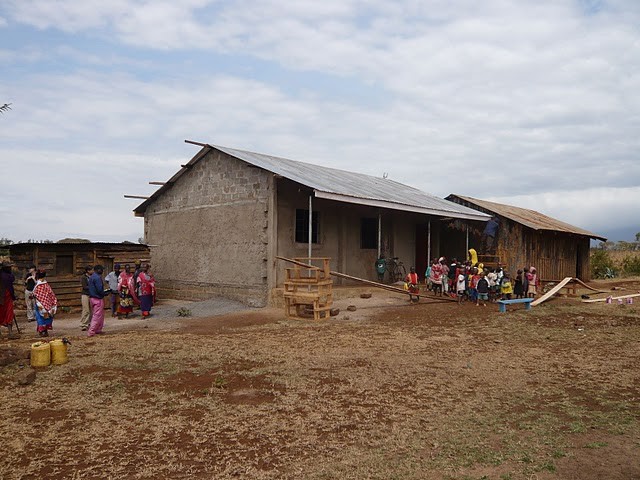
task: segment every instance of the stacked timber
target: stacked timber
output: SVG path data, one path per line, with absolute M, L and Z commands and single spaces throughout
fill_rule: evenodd
M 330 257 L 305 257 L 303 258 L 293 258 L 296 262 L 309 264 L 308 268 L 298 264 L 286 269 L 286 279 L 284 284 L 285 316 L 301 316 L 306 310 L 311 310 L 315 320 L 329 317 L 333 302 L 333 298 L 331 273 L 330 268 Z
M 11 261 L 15 263 L 14 272 L 16 279 L 14 286 L 17 298 L 24 298 L 24 286 L 23 282 L 29 266 L 33 264 L 47 272 L 47 280 L 57 297 L 60 307 L 81 307 L 81 277 L 84 273 L 85 266 L 94 266 L 100 263 L 104 268 L 104 275 L 111 271 L 117 262 L 122 265 L 130 264 L 133 269 L 136 261 L 149 262 L 149 249 L 146 245 L 131 243 L 89 243 L 30 243 L 16 244 L 9 247 Z M 16 306 L 24 305 L 24 302 L 17 302 Z

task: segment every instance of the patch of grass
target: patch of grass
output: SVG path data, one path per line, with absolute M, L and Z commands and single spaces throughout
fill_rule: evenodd
M 176 313 L 178 317 L 188 317 L 192 316 L 192 314 L 191 310 L 185 307 L 179 307 L 181 308 L 177 309 Z
M 554 472 L 556 471 L 556 467 L 554 463 L 549 461 L 547 461 L 541 465 L 536 468 L 537 471 L 543 471 Z
M 557 459 L 562 458 L 566 456 L 566 453 L 563 451 L 559 449 L 553 450 L 552 457 Z
M 608 443 L 606 442 L 596 441 L 597 442 L 592 442 L 585 445 L 584 444 L 584 448 L 588 448 L 593 449 L 602 448 L 608 446 Z
M 221 375 L 217 375 L 215 378 L 212 387 L 218 389 L 223 389 L 227 388 L 227 380 L 223 377 Z
M 569 424 L 569 428 L 572 433 L 583 433 L 586 431 L 586 427 L 583 422 L 579 421 L 574 421 L 576 422 L 572 422 Z

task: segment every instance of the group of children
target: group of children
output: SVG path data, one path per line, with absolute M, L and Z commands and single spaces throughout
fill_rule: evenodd
M 535 267 L 526 267 L 518 270 L 514 280 L 511 279 L 509 273 L 499 266 L 497 268 L 485 267 L 482 263 L 474 264 L 469 261 L 463 263 L 453 259 L 451 265 L 442 257 L 432 261 L 425 273 L 427 288 L 436 295 L 449 295 L 458 299 L 458 303 L 465 301 L 473 301 L 478 305 L 486 306 L 486 301 L 493 302 L 501 299 L 522 298 L 526 297 L 535 298 L 540 281 Z

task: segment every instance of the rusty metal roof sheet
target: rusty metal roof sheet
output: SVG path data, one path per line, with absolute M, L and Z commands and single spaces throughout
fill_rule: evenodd
M 349 203 L 354 203 L 406 211 L 456 218 L 485 221 L 490 217 L 478 211 L 435 196 L 392 180 L 333 168 L 310 164 L 279 157 L 220 146 L 203 144 L 203 149 L 189 162 L 188 167 L 203 158 L 209 149 L 215 149 L 253 165 L 313 189 L 316 197 L 329 199 Z M 143 213 L 146 208 L 164 189 L 169 187 L 187 168 L 183 168 L 162 187 L 134 210 L 138 214 Z
M 535 230 L 553 231 L 569 233 L 606 241 L 606 238 L 591 232 L 550 217 L 536 211 L 519 207 L 483 200 L 455 194 L 451 194 L 446 198 L 451 200 L 456 198 L 469 203 L 487 211 L 519 223 Z

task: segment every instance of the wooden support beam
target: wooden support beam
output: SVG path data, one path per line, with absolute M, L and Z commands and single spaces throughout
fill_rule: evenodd
M 124 198 L 137 199 L 142 199 L 146 200 L 150 198 L 149 196 L 131 195 L 126 195 L 125 193 Z
M 190 140 L 186 140 L 185 138 L 185 143 L 187 143 L 203 147 L 208 146 L 210 146 L 209 145 L 205 143 L 197 142 Z
M 166 184 L 166 182 L 151 181 L 147 182 L 151 185 L 159 185 L 161 186 Z
M 333 271 L 329 271 L 330 275 L 355 281 L 390 291 L 407 295 L 411 295 L 409 291 L 396 287 L 352 276 L 339 272 Z M 280 256 L 276 256 L 276 258 L 282 260 L 307 268 L 317 268 L 315 266 Z M 414 292 L 412 295 L 416 295 Z
M 611 300 L 626 299 L 631 298 L 640 297 L 640 293 L 634 293 L 636 294 L 631 294 L 627 295 L 612 297 Z M 587 303 L 604 302 L 608 299 L 606 298 L 601 298 L 597 299 L 590 299 L 582 300 L 582 303 Z

